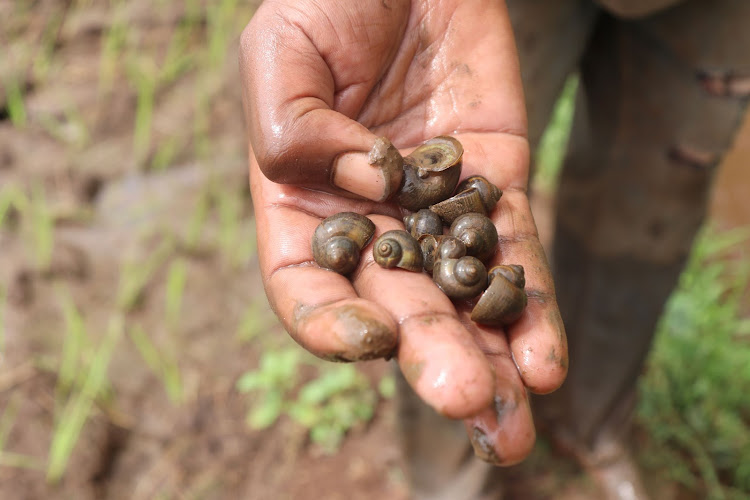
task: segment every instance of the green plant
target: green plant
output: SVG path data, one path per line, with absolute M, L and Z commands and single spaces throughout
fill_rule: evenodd
M 169 258 L 175 248 L 175 244 L 171 237 L 163 240 L 156 249 L 144 260 L 137 259 L 127 261 L 124 265 L 120 273 L 117 297 L 117 302 L 120 309 L 127 312 L 133 309 L 139 302 L 146 286 L 156 272 Z
M 336 450 L 347 432 L 352 428 L 368 421 L 372 418 L 377 401 L 377 394 L 368 381 L 352 364 L 328 364 L 306 355 L 295 346 L 279 350 L 268 350 L 262 355 L 258 369 L 246 372 L 237 382 L 238 391 L 253 393 L 253 403 L 247 419 L 250 426 L 255 429 L 264 429 L 274 424 L 282 415 L 286 415 L 308 430 L 311 440 L 321 446 L 324 451 L 331 452 Z M 301 385 L 299 374 L 301 367 L 313 368 L 317 374 L 315 378 Z M 293 392 L 299 387 L 296 397 Z
M 25 127 L 27 123 L 27 114 L 24 99 L 24 94 L 23 84 L 18 78 L 8 77 L 4 83 L 4 88 L 6 99 L 6 108 L 12 124 L 16 127 L 21 129 Z
M 562 91 L 556 103 L 548 125 L 542 137 L 535 153 L 536 170 L 532 182 L 535 187 L 547 192 L 553 192 L 556 188 L 570 133 L 575 106 L 575 97 L 578 85 L 578 77 L 574 75 L 568 78 Z
M 129 330 L 129 336 L 149 368 L 153 373 L 159 377 L 171 402 L 175 404 L 181 403 L 184 398 L 184 393 L 180 368 L 178 359 L 173 349 L 162 352 L 150 338 L 139 324 Z
M 166 287 L 165 306 L 166 324 L 170 331 L 176 331 L 179 321 L 181 313 L 183 297 L 187 278 L 187 268 L 184 259 L 175 259 L 170 265 L 167 275 Z
M 47 466 L 47 480 L 54 483 L 60 480 L 64 474 L 71 454 L 77 442 L 84 425 L 88 419 L 95 401 L 104 396 L 108 387 L 107 369 L 114 350 L 122 334 L 124 326 L 124 319 L 119 316 L 112 319 L 105 335 L 96 347 L 90 345 L 84 348 L 79 340 L 72 341 L 76 348 L 70 350 L 77 361 L 76 374 L 67 377 L 77 381 L 73 386 L 58 389 L 57 408 Z M 86 336 L 83 325 L 74 320 L 67 335 L 73 337 Z M 71 383 L 60 378 L 59 383 Z
M 248 342 L 254 340 L 278 324 L 277 320 L 273 314 L 269 309 L 267 300 L 254 300 L 248 307 L 240 320 L 237 331 L 237 338 L 242 342 Z
M 746 498 L 750 491 L 750 400 L 747 396 L 750 385 L 750 343 L 747 336 L 750 331 L 750 319 L 741 319 L 740 311 L 750 278 L 750 264 L 728 259 L 737 243 L 748 239 L 750 230 L 741 230 L 719 235 L 708 228 L 698 239 L 678 288 L 669 301 L 659 325 L 645 375 L 640 382 L 639 422 L 648 432 L 653 442 L 647 455 L 652 465 L 667 469 L 672 478 L 694 488 L 702 481 L 708 498 Z

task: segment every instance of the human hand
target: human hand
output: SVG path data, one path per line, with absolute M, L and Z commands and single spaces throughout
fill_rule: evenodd
M 515 46 L 504 2 L 486 0 L 404 1 L 266 0 L 243 33 L 241 55 L 244 106 L 250 141 L 250 176 L 255 210 L 261 271 L 271 305 L 292 337 L 308 350 L 325 359 L 354 360 L 395 355 L 408 382 L 423 400 L 447 417 L 464 420 L 478 456 L 495 463 L 511 464 L 522 460 L 532 448 L 535 435 L 525 387 L 540 394 L 552 391 L 562 383 L 567 369 L 567 348 L 550 273 L 526 197 L 529 156 L 524 105 Z M 377 226 L 375 237 L 388 230 L 403 228 L 401 211 L 393 202 L 380 202 L 387 190 L 380 172 L 368 164 L 368 154 L 378 136 L 386 136 L 405 151 L 437 135 L 453 135 L 464 145 L 463 176 L 482 174 L 505 192 L 491 216 L 500 234 L 500 249 L 491 264 L 512 263 L 524 265 L 529 301 L 521 320 L 504 330 L 470 322 L 471 304 L 450 302 L 426 274 L 383 269 L 373 263 L 371 242 L 363 251 L 359 266 L 348 278 L 314 265 L 310 245 L 312 233 L 323 218 L 347 210 L 367 215 Z

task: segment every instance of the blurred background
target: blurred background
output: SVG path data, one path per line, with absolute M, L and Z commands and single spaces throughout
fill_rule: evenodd
M 91 498 L 406 499 L 407 494 L 395 430 L 394 385 L 388 363 L 379 361 L 350 365 L 322 363 L 304 352 L 287 337 L 268 308 L 257 269 L 252 203 L 246 181 L 246 149 L 237 66 L 237 41 L 258 3 L 232 0 L 116 0 L 0 1 L 0 379 L 0 498 Z M 655 346 L 640 384 L 636 450 L 655 498 L 750 498 L 750 301 L 747 291 L 750 268 L 750 120 L 719 171 L 710 219 L 695 245 L 690 262 L 661 320 Z M 508 498 L 596 498 L 592 483 L 565 457 L 557 454 L 542 438 L 527 463 L 500 472 L 508 478 Z M 567 139 L 576 80 L 571 77 L 540 148 L 533 185 L 535 213 L 542 235 L 549 239 L 557 172 Z

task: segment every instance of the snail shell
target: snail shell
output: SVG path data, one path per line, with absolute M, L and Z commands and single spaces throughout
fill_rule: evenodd
M 466 255 L 466 246 L 459 240 L 451 236 L 433 235 L 423 235 L 418 239 L 423 255 L 423 265 L 425 270 L 432 273 L 435 261 L 446 258 L 451 258 L 456 259 Z
M 460 192 L 452 197 L 431 206 L 428 208 L 435 213 L 448 224 L 452 224 L 457 217 L 466 213 L 477 213 L 486 214 L 485 206 L 481 196 L 479 190 L 473 188 Z
M 519 265 L 510 265 L 506 266 L 497 266 L 492 268 L 489 273 L 490 285 L 482 295 L 473 310 L 470 318 L 477 323 L 493 326 L 501 326 L 511 324 L 520 318 L 527 303 L 527 296 L 524 288 L 525 284 L 524 269 Z
M 433 280 L 448 297 L 459 300 L 472 298 L 478 295 L 486 288 L 488 279 L 487 271 L 483 263 L 475 257 L 467 256 L 458 259 L 452 258 L 437 259 L 434 264 L 433 275 Z
M 351 212 L 343 212 L 324 219 L 315 230 L 311 243 L 314 260 L 322 267 L 344 275 L 348 274 L 355 269 L 358 264 L 361 250 L 371 239 L 375 230 L 375 224 L 364 216 Z
M 403 183 L 398 194 L 398 201 L 400 205 L 411 211 L 420 210 L 447 198 L 453 193 L 460 177 L 463 148 L 459 141 L 452 137 L 446 136 L 439 136 L 427 141 L 404 158 L 404 170 Z
M 406 270 L 418 272 L 422 271 L 423 261 L 423 255 L 419 244 L 415 238 L 405 231 L 401 230 L 392 230 L 384 233 L 375 241 L 373 248 L 373 255 L 374 259 L 381 267 L 388 268 L 398 267 Z
M 495 253 L 498 242 L 498 233 L 492 221 L 487 216 L 477 213 L 468 213 L 462 215 L 455 219 L 450 229 L 450 234 L 459 239 L 466 245 L 468 255 L 472 255 L 483 261 L 487 261 Z
M 442 235 L 443 231 L 443 225 L 439 215 L 427 209 L 422 209 L 403 218 L 406 229 L 415 239 L 419 239 L 423 235 L 427 234 L 432 235 Z
M 502 191 L 484 177 L 479 175 L 475 175 L 469 177 L 460 183 L 457 189 L 458 193 L 472 189 L 476 189 L 480 194 L 484 208 L 485 214 L 490 214 L 501 197 L 502 195 Z

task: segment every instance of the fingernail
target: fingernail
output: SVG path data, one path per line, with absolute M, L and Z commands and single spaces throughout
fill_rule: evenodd
M 381 358 L 391 356 L 397 344 L 396 323 L 389 317 L 384 317 L 384 312 L 376 309 L 375 305 L 359 299 L 355 299 L 341 304 L 320 307 L 306 316 L 299 326 L 300 329 L 312 329 L 308 337 L 312 337 L 314 332 L 330 332 L 334 334 L 335 340 L 324 345 L 316 346 L 314 353 L 326 359 L 342 361 L 354 361 Z
M 489 436 L 481 429 L 477 426 L 473 427 L 470 440 L 476 456 L 482 460 L 497 465 L 501 465 L 502 461 L 498 455 Z
M 396 148 L 385 138 L 377 138 L 373 147 L 369 153 L 361 152 L 350 152 L 339 155 L 334 162 L 332 173 L 332 183 L 336 186 L 350 192 L 374 201 L 386 201 L 400 186 L 403 175 L 403 159 Z

